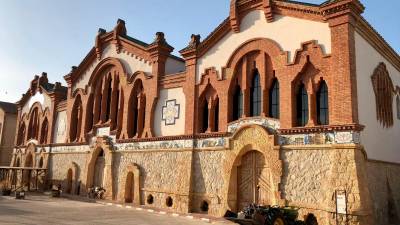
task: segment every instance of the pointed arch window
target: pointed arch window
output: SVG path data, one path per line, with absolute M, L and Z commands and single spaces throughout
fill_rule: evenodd
M 240 86 L 238 85 L 237 85 L 234 92 L 233 99 L 233 109 L 232 120 L 234 121 L 240 119 L 243 113 L 243 93 Z
M 111 77 L 110 77 L 107 82 L 107 89 L 106 94 L 107 92 L 106 106 L 105 121 L 103 122 L 107 122 L 110 118 L 111 110 L 111 106 L 112 90 L 113 92 L 112 87 L 112 81 Z
M 208 101 L 205 99 L 202 106 L 202 116 L 201 131 L 199 132 L 204 133 L 208 130 L 209 120 L 209 114 Z
M 251 89 L 250 98 L 250 116 L 254 117 L 255 116 L 260 116 L 261 112 L 261 103 L 262 99 L 261 97 L 261 93 L 260 76 L 258 70 L 256 69 L 253 76 Z
M 30 116 L 29 128 L 28 133 L 28 139 L 38 139 L 38 122 L 39 124 L 38 117 L 38 108 L 35 108 Z
M 40 137 L 40 143 L 42 144 L 46 144 L 48 135 L 48 121 L 46 117 L 42 124 L 41 132 Z
M 26 130 L 25 123 L 22 123 L 22 124 L 19 129 L 17 143 L 17 145 L 22 145 L 24 144 L 25 134 Z
M 217 97 L 215 101 L 214 109 L 214 113 L 213 130 L 214 132 L 218 132 L 219 128 L 219 98 Z
M 146 98 L 141 80 L 137 80 L 132 91 L 129 101 L 128 122 L 128 137 L 131 138 L 137 137 L 141 137 L 142 133 L 144 129 L 145 114 L 146 110 Z
M 325 81 L 321 81 L 319 89 L 316 94 L 317 112 L 317 121 L 318 125 L 327 125 L 329 122 L 329 114 L 328 95 L 328 89 L 327 85 Z
M 296 98 L 296 111 L 297 125 L 300 126 L 304 126 L 307 124 L 308 120 L 308 97 L 306 89 L 304 83 L 300 84 Z
M 269 117 L 279 119 L 280 113 L 280 102 L 279 97 L 280 99 L 279 86 L 279 81 L 275 78 L 272 83 L 269 93 Z
M 81 96 L 79 95 L 75 98 L 75 102 L 72 109 L 71 119 L 70 134 L 70 140 L 71 142 L 75 142 L 79 140 L 81 127 L 82 121 L 82 105 Z

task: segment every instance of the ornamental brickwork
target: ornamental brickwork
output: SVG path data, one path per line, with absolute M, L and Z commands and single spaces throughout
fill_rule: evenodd
M 41 177 L 40 188 L 46 189 L 53 184 L 60 184 L 67 194 L 86 196 L 89 188 L 100 186 L 106 189 L 105 198 L 113 201 L 158 207 L 186 213 L 191 212 L 222 216 L 229 210 L 238 211 L 247 203 L 299 206 L 301 217 L 315 216 L 321 225 L 335 224 L 337 219 L 352 225 L 387 224 L 387 215 L 400 216 L 400 199 L 394 190 L 398 190 L 400 181 L 394 174 L 400 168 L 399 164 L 370 160 L 361 137 L 367 127 L 359 121 L 360 109 L 357 82 L 361 74 L 357 74 L 355 33 L 362 35 L 387 61 L 378 64 L 369 81 L 376 98 L 377 120 L 388 129 L 396 125 L 393 102 L 399 94 L 399 88 L 390 79 L 389 68 L 400 69 L 400 58 L 361 16 L 364 8 L 358 0 L 328 1 L 320 5 L 278 0 L 231 0 L 230 16 L 202 41 L 199 35 L 192 35 L 188 46 L 180 51 L 183 58 L 176 57 L 162 32 L 157 32 L 154 41 L 148 44 L 128 36 L 124 20 L 119 20 L 112 31 L 99 29 L 94 46 L 80 64 L 64 77 L 68 87 L 50 83 L 45 73 L 34 78 L 29 89 L 18 103 L 18 116 L 16 138 L 11 166 L 47 168 L 47 174 Z M 314 26 L 327 28 L 328 42 L 312 39 L 301 40 L 295 51 L 284 49 L 283 39 L 289 37 L 273 38 L 255 34 L 230 49 L 218 48 L 223 42 L 240 36 L 259 23 L 270 25 L 277 24 L 287 18 L 306 21 L 305 31 Z M 334 194 L 338 190 L 347 192 L 348 215 L 337 215 Z M 202 66 L 208 55 L 217 54 L 217 50 L 231 53 L 216 67 Z M 20 182 L 29 187 L 32 183 L 27 173 Z M 161 126 L 174 135 L 161 135 Z M 271 114 L 272 105 L 277 107 L 278 113 Z M 321 112 L 326 113 L 322 124 Z M 326 95 L 322 99 L 322 85 Z M 299 24 L 290 24 L 294 30 Z

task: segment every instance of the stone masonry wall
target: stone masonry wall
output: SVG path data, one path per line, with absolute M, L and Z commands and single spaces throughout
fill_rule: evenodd
M 282 153 L 282 158 L 284 162 L 284 171 L 281 184 L 282 196 L 290 206 L 296 206 L 301 208 L 300 213 L 300 217 L 304 217 L 309 213 L 313 213 L 318 219 L 319 224 L 325 225 L 336 224 L 335 209 L 335 190 L 344 190 L 347 192 L 348 204 L 348 218 L 352 224 L 365 224 L 370 218 L 366 217 L 369 205 L 368 195 L 369 195 L 368 189 L 362 188 L 365 180 L 365 169 L 362 163 L 364 160 L 361 153 L 356 146 L 292 146 L 285 149 Z M 339 216 L 339 221 L 345 220 L 344 216 Z M 361 163 L 357 163 L 360 159 Z
M 85 173 L 86 175 L 86 167 L 87 153 L 69 153 L 63 154 L 57 153 L 59 154 L 50 154 L 49 157 L 49 167 L 48 165 L 49 170 L 48 177 L 52 182 L 54 184 L 61 184 L 64 191 L 67 185 L 66 179 L 67 181 L 67 176 L 68 170 L 72 168 L 74 163 L 78 165 L 77 172 L 78 180 L 85 184 L 86 180 Z
M 367 169 L 368 187 L 369 187 L 373 204 L 372 205 L 373 214 L 375 215 L 376 223 L 378 225 L 396 224 L 400 224 L 400 181 L 399 177 L 400 171 L 400 165 L 380 162 L 374 161 L 369 161 L 367 164 Z
M 126 152 L 116 153 L 114 156 L 114 173 L 113 177 L 117 180 L 114 183 L 114 190 L 119 193 L 123 191 L 119 184 L 126 178 L 119 175 L 131 164 L 135 164 L 139 167 L 140 173 L 141 204 L 150 204 L 146 201 L 150 193 L 154 199 L 152 206 L 163 208 L 172 208 L 178 211 L 187 211 L 189 202 L 188 195 L 189 195 L 190 177 L 192 151 L 141 151 L 139 152 Z M 166 204 L 166 200 L 169 196 L 173 201 L 172 207 L 168 207 Z M 117 199 L 120 201 L 123 199 Z
M 221 207 L 221 196 L 223 195 L 223 191 L 225 187 L 224 181 L 223 166 L 222 164 L 223 160 L 226 156 L 226 150 L 215 151 L 213 150 L 196 150 L 193 155 L 193 170 L 192 174 L 193 178 L 192 183 L 192 196 L 191 211 L 199 213 L 204 211 L 200 208 L 205 201 L 209 206 L 209 214 L 217 214 L 218 207 Z

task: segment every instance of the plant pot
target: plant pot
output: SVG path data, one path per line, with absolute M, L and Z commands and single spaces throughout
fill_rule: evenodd
M 5 196 L 10 196 L 11 194 L 11 189 L 3 189 L 2 191 L 2 195 Z

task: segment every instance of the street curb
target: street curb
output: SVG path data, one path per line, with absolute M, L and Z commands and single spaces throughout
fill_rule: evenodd
M 118 204 L 114 203 L 100 201 L 96 201 L 97 204 L 100 204 L 106 206 L 114 206 L 120 208 L 130 209 L 132 210 L 143 211 L 149 213 L 153 213 L 170 216 L 174 217 L 178 217 L 185 218 L 191 220 L 197 220 L 212 224 L 235 224 L 230 221 L 225 221 L 221 218 L 222 219 L 214 218 L 216 219 L 203 217 L 197 215 L 187 214 L 179 214 L 175 212 L 171 212 L 163 211 L 160 209 L 148 209 L 140 207 L 133 207 L 129 205 Z

